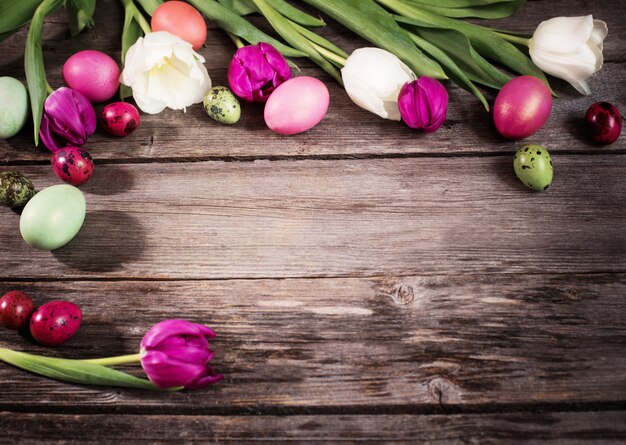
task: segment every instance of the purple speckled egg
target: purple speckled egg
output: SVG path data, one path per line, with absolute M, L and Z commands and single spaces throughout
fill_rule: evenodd
M 132 104 L 125 102 L 115 102 L 105 106 L 100 115 L 100 122 L 104 130 L 111 135 L 123 137 L 128 135 L 138 128 L 140 123 L 139 111 Z
M 51 158 L 51 164 L 56 175 L 65 182 L 75 186 L 81 185 L 89 180 L 93 173 L 94 169 L 94 163 L 89 153 L 80 147 L 66 147 L 60 149 L 53 154 Z
M 67 85 L 71 88 L 83 94 L 92 102 L 97 103 L 106 101 L 112 98 L 115 94 L 119 86 L 120 70 L 116 62 L 108 55 L 99 51 L 91 50 L 85 50 L 76 53 L 69 58 L 65 63 L 63 67 L 63 77 Z
M 82 313 L 79 307 L 73 302 L 56 300 L 45 304 L 36 309 L 32 315 L 30 321 L 30 332 L 34 339 L 39 343 L 46 346 L 57 346 L 67 341 L 76 333 L 80 326 L 82 319 Z
M 27 293 L 18 290 L 7 292 L 0 300 L 0 324 L 4 325 L 6 328 L 15 330 L 20 329 L 28 325 L 30 317 L 35 308 L 32 299 Z

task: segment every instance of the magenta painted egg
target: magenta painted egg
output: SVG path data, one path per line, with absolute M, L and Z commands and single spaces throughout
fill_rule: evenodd
M 69 87 L 83 94 L 92 102 L 97 103 L 106 101 L 112 98 L 115 94 L 119 86 L 120 70 L 116 62 L 108 55 L 99 51 L 91 50 L 85 50 L 76 53 L 69 58 L 65 63 L 63 67 L 63 76 L 66 83 Z
M 597 102 L 590 106 L 585 117 L 589 134 L 593 140 L 601 144 L 612 144 L 619 138 L 622 128 L 622 116 L 615 106 L 607 102 Z
M 7 292 L 0 300 L 0 324 L 4 325 L 6 328 L 15 330 L 20 329 L 28 325 L 31 315 L 35 308 L 32 299 L 27 293 L 18 290 Z
M 274 90 L 267 101 L 264 111 L 265 122 L 270 129 L 280 134 L 289 135 L 300 133 L 311 129 L 323 119 L 327 112 L 330 100 L 328 90 L 324 83 L 312 77 L 304 76 L 299 76 L 286 81 Z
M 105 106 L 100 115 L 100 122 L 104 130 L 108 133 L 120 137 L 129 135 L 139 127 L 140 121 L 139 111 L 131 104 L 124 102 L 115 102 Z
M 58 150 L 51 156 L 51 164 L 56 175 L 65 182 L 75 186 L 81 185 L 89 180 L 93 173 L 94 169 L 94 163 L 89 153 L 80 147 L 66 147 Z
M 501 135 L 509 139 L 523 139 L 537 132 L 547 121 L 552 109 L 552 98 L 550 90 L 542 80 L 532 76 L 522 76 L 513 79 L 506 83 L 497 96 L 493 109 L 493 116 L 496 128 Z
M 57 346 L 67 341 L 76 333 L 80 326 L 82 319 L 82 313 L 80 308 L 75 304 L 70 301 L 52 301 L 41 306 L 35 310 L 30 319 L 30 332 L 34 339 L 39 343 L 46 346 Z

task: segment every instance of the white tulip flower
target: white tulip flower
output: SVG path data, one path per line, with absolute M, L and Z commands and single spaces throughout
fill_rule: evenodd
M 605 22 L 593 19 L 592 15 L 578 17 L 558 17 L 542 22 L 537 28 L 529 44 L 529 52 L 534 63 L 544 72 L 567 81 L 582 94 L 591 94 L 590 89 L 586 82 L 590 76 L 600 70 L 603 64 L 603 42 L 607 35 L 608 29 Z
M 129 48 L 125 58 L 124 70 L 121 75 L 121 83 L 128 86 L 132 89 L 134 99 L 141 110 L 150 114 L 157 114 L 167 107 L 176 110 L 185 109 L 193 104 L 202 102 L 205 94 L 211 87 L 211 80 L 203 63 L 206 60 L 192 49 L 192 45 L 179 37 L 165 31 L 148 33 Z
M 341 72 L 346 92 L 355 104 L 386 119 L 399 121 L 401 117 L 398 107 L 398 96 L 401 89 L 406 83 L 413 81 L 416 77 L 409 67 L 393 54 L 380 48 L 367 47 L 355 50 L 348 58 Z

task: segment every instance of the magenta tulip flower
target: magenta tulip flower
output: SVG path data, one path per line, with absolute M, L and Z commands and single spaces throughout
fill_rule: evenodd
M 229 66 L 228 73 L 228 79 L 231 90 L 242 99 L 249 102 L 265 102 L 273 91 L 281 84 L 290 79 L 291 75 L 291 70 L 286 60 L 279 51 L 269 44 L 262 42 L 256 45 L 245 46 L 237 50 Z
M 405 84 L 400 91 L 398 98 L 398 107 L 403 120 L 409 127 L 422 130 L 427 133 L 436 131 L 445 122 L 448 102 L 448 94 L 445 88 L 438 80 L 427 77 L 422 77 L 417 80 Z
M 150 381 L 160 388 L 184 387 L 186 389 L 200 389 L 222 380 L 223 375 L 215 373 L 210 363 L 214 354 L 210 347 L 208 340 L 216 337 L 215 333 L 208 327 L 183 320 L 167 320 L 154 325 L 145 335 L 141 343 L 141 364 Z
M 96 116 L 92 105 L 84 95 L 72 89 L 65 87 L 61 87 L 49 95 L 45 102 L 40 129 L 40 137 L 48 149 L 53 152 L 67 146 L 81 146 L 85 144 L 88 138 L 96 130 Z

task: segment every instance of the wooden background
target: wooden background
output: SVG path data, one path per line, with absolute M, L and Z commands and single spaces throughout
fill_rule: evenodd
M 19 237 L 19 215 L 5 208 L 0 219 L 0 290 L 25 289 L 39 304 L 55 299 L 70 299 L 83 307 L 84 323 L 75 338 L 56 350 L 39 347 L 7 330 L 0 332 L 0 345 L 47 355 L 82 358 L 134 353 L 148 327 L 165 318 L 184 318 L 211 326 L 217 333 L 215 366 L 227 378 L 208 390 L 167 394 L 63 384 L 0 365 L 0 434 L 6 443 L 176 442 L 287 443 L 399 443 L 419 440 L 432 443 L 624 443 L 626 434 L 626 135 L 609 148 L 588 143 L 581 122 L 588 105 L 599 100 L 611 101 L 626 112 L 626 3 L 620 0 L 530 0 L 514 17 L 498 22 L 498 26 L 529 32 L 549 16 L 591 14 L 609 23 L 605 67 L 591 82 L 593 95 L 585 98 L 561 81 L 552 82 L 559 96 L 548 124 L 528 141 L 545 145 L 553 155 L 556 179 L 548 192 L 539 194 L 526 190 L 513 175 L 512 156 L 519 145 L 498 137 L 489 115 L 472 95 L 450 84 L 449 118 L 440 132 L 426 136 L 357 108 L 335 82 L 305 60 L 298 61 L 303 73 L 324 79 L 331 91 L 331 108 L 323 123 L 307 133 L 290 138 L 274 134 L 264 127 L 261 105 L 244 105 L 242 121 L 233 128 L 209 120 L 201 106 L 143 117 L 138 132 L 122 140 L 97 130 L 86 146 L 97 162 L 95 176 L 83 186 L 89 209 L 83 230 L 69 245 L 52 253 L 31 250 Z M 96 28 L 72 40 L 62 11 L 47 20 L 44 35 L 45 62 L 50 84 L 60 87 L 62 62 L 79 49 L 98 49 L 119 58 L 122 7 L 116 2 L 100 0 L 95 14 Z M 50 152 L 32 145 L 31 127 L 0 145 L 0 170 L 18 170 L 32 179 L 38 189 L 59 183 L 49 165 Z M 226 84 L 226 67 L 235 49 L 222 31 L 209 24 L 208 46 L 201 50 L 215 85 Z M 24 78 L 22 58 L 26 34 L 23 30 L 0 44 L 0 74 Z M 330 20 L 323 33 L 349 52 L 365 43 Z

